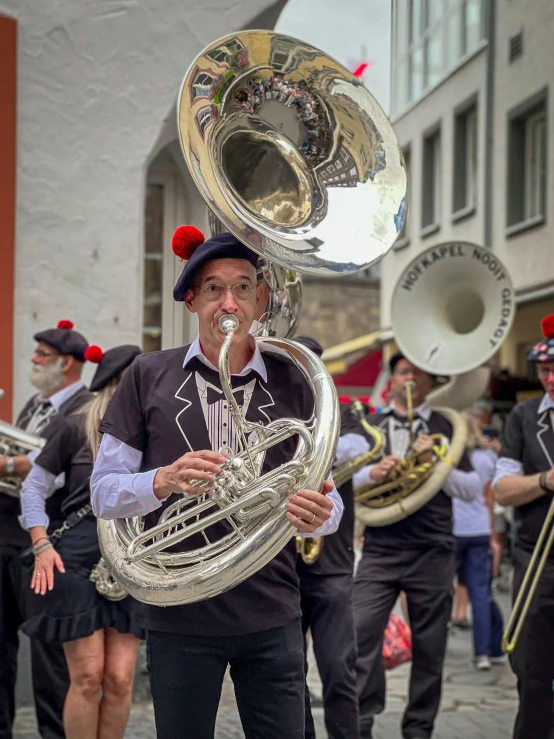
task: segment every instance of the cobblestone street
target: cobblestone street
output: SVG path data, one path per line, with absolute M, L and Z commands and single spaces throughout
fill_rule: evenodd
M 449 639 L 442 704 L 434 739 L 510 739 L 516 704 L 515 680 L 507 663 L 495 667 L 489 672 L 476 672 L 471 663 L 471 633 L 454 630 Z M 377 719 L 374 739 L 400 739 L 400 721 L 407 693 L 408 664 L 388 673 L 387 712 Z M 142 674 L 137 681 L 134 704 L 125 739 L 156 739 L 152 706 L 148 699 L 147 678 Z M 216 729 L 216 739 L 240 739 L 245 736 L 241 730 L 231 682 L 226 678 Z M 14 739 L 38 739 L 32 709 L 24 706 L 18 712 Z M 312 658 L 309 676 L 310 689 L 316 701 L 320 694 L 320 685 Z M 314 716 L 318 739 L 326 739 L 322 708 L 314 707 Z M 505 614 L 508 603 L 507 595 L 498 598 Z

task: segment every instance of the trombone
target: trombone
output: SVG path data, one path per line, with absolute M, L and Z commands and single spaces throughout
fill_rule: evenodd
M 509 655 L 514 651 L 526 617 L 554 542 L 554 498 L 549 509 L 529 563 L 504 634 L 502 640 L 502 650 Z

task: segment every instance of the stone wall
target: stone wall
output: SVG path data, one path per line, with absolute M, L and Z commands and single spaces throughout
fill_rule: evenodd
M 348 341 L 362 335 L 379 329 L 380 317 L 379 303 L 380 299 L 379 284 L 349 279 L 335 280 L 318 280 L 303 278 L 303 295 L 301 316 L 296 334 L 313 336 L 326 348 Z

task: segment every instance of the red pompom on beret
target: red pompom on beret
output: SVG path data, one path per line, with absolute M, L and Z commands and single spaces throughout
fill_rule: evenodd
M 104 354 L 103 350 L 99 346 L 95 345 L 89 345 L 86 350 L 84 356 L 85 360 L 94 363 L 99 364 L 103 358 Z
M 184 260 L 189 260 L 196 248 L 205 242 L 205 236 L 195 226 L 188 225 L 178 227 L 175 232 L 172 239 L 172 247 L 174 254 Z
M 63 319 L 58 322 L 57 327 L 59 329 L 73 329 L 75 324 L 71 321 L 66 319 Z
M 554 339 L 554 315 L 547 315 L 541 322 L 541 327 L 545 338 L 550 339 Z

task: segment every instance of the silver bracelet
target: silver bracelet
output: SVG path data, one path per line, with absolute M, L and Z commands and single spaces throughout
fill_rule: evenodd
M 49 548 L 52 548 L 53 546 L 50 541 L 48 541 L 44 543 L 33 547 L 32 551 L 35 556 L 39 555 L 41 553 Z
M 12 457 L 8 457 L 7 456 L 5 465 L 6 475 L 9 476 L 13 476 L 15 472 L 15 467 L 14 458 Z

